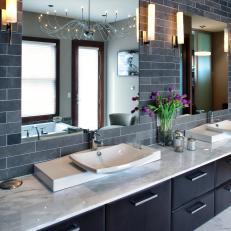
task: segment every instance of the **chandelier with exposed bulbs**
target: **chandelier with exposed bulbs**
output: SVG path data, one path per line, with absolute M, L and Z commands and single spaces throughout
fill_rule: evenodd
M 47 11 L 46 14 L 41 14 L 38 18 L 41 30 L 45 33 L 52 37 L 60 39 L 68 39 L 72 40 L 76 39 L 81 40 L 94 40 L 107 41 L 114 37 L 125 37 L 133 30 L 137 27 L 137 21 L 136 17 L 128 16 L 128 20 L 118 21 L 118 13 L 119 12 L 115 11 L 114 16 L 115 17 L 114 22 L 108 22 L 108 13 L 106 12 L 102 15 L 103 19 L 102 21 L 98 22 L 91 21 L 91 4 L 90 0 L 89 0 L 88 5 L 88 16 L 85 20 L 84 13 L 84 9 L 82 6 L 82 12 L 81 19 L 70 19 L 66 8 L 65 13 L 65 20 L 60 20 L 60 16 L 57 16 L 57 11 L 53 9 L 54 7 L 53 5 L 49 5 L 51 11 Z

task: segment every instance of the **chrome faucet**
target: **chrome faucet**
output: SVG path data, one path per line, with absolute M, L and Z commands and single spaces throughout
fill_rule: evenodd
M 208 123 L 212 123 L 210 124 L 214 123 L 214 113 L 212 111 L 208 111 L 207 117 L 208 119 Z
M 90 130 L 89 135 L 90 149 L 93 150 L 97 150 L 99 146 L 103 146 L 103 141 L 98 140 L 97 137 L 100 137 L 100 134 L 96 131 L 91 131 Z
M 37 126 L 34 126 L 34 127 L 36 131 L 38 140 L 40 140 L 40 135 L 39 130 Z

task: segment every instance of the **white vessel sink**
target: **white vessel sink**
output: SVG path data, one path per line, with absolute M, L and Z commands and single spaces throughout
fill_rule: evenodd
M 195 139 L 198 140 L 206 142 L 213 143 L 218 141 L 222 141 L 222 140 L 230 138 L 231 137 L 227 134 L 223 133 L 220 131 L 213 130 L 208 128 L 208 124 L 206 124 L 186 131 L 186 137 L 190 138 L 190 137 Z
M 139 166 L 156 161 L 161 159 L 161 152 L 158 150 L 143 146 L 140 148 L 136 148 L 131 145 L 125 144 L 121 144 L 99 150 L 76 154 L 70 155 L 71 160 L 78 166 L 85 169 L 85 170 L 89 170 L 94 172 L 98 174 L 102 174 L 118 172 L 124 170 L 134 167 Z
M 212 124 L 207 124 L 207 129 L 213 131 L 223 133 L 223 132 L 228 133 L 230 133 L 231 135 L 231 121 L 229 120 L 226 120 Z
M 42 182 L 52 191 L 55 192 L 61 190 L 81 184 L 101 178 L 105 176 L 106 175 L 100 174 L 95 174 L 93 173 L 80 168 L 74 164 L 73 163 L 69 157 L 70 156 L 67 156 L 60 158 L 41 163 L 35 164 L 34 167 L 34 175 Z

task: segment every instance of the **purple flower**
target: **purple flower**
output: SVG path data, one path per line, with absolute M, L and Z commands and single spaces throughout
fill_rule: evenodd
M 176 94 L 175 99 L 180 101 L 181 100 L 181 96 L 178 94 Z
M 133 97 L 132 96 L 132 101 L 136 101 L 140 98 L 137 96 Z
M 153 93 L 152 91 L 151 96 L 157 97 L 155 96 L 160 96 L 160 92 L 158 91 L 154 92 Z
M 187 94 L 183 94 L 181 97 L 182 99 L 187 98 Z
M 147 107 L 145 105 L 142 109 L 142 112 L 147 113 L 151 112 L 149 111 L 151 110 Z
M 131 112 L 133 114 L 137 111 L 139 111 L 139 107 L 135 107 Z

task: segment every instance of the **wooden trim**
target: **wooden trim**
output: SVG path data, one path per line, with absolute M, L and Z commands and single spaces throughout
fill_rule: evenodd
M 6 9 L 6 0 L 0 0 L 0 9 Z
M 192 103 L 191 103 L 189 108 L 184 108 L 183 110 L 184 114 L 192 114 L 193 105 L 192 84 L 192 60 L 191 62 L 192 56 L 191 52 L 190 39 L 190 35 L 185 35 L 185 42 L 183 46 L 182 46 L 183 64 L 183 93 L 186 93 L 189 99 L 191 99 Z
M 73 124 L 74 126 L 78 126 L 78 108 L 77 104 L 78 98 L 77 100 L 78 94 L 78 49 L 80 46 L 89 47 L 95 47 L 99 48 L 99 75 L 98 94 L 99 104 L 98 117 L 98 121 L 99 127 L 103 127 L 104 125 L 104 43 L 102 42 L 91 41 L 79 40 L 73 40 L 72 43 L 72 116 Z
M 60 40 L 56 39 L 47 38 L 33 37 L 28 36 L 24 36 L 23 35 L 22 40 L 29 41 L 44 42 L 51 43 L 55 43 L 56 45 L 56 106 L 56 111 L 54 115 L 46 115 L 27 117 L 23 117 L 22 120 L 23 124 L 25 122 L 39 121 L 44 120 L 49 120 L 53 118 L 54 116 L 58 116 L 60 111 Z

